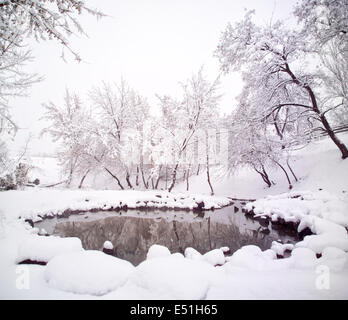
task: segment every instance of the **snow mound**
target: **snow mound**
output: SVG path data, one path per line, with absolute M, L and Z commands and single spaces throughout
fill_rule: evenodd
M 113 250 L 113 248 L 114 248 L 112 243 L 109 241 L 105 241 L 103 245 L 103 248 L 109 250 Z
M 220 250 L 224 251 L 222 252 L 226 254 L 230 252 L 230 248 L 226 246 L 222 247 L 221 246 Z
M 294 245 L 289 243 L 285 244 L 280 243 L 276 241 L 273 241 L 271 245 L 271 250 L 272 250 L 278 255 L 283 256 L 286 250 L 287 251 L 292 251 L 294 247 Z
M 187 247 L 184 252 L 185 257 L 189 259 L 196 260 L 202 260 L 203 258 L 203 256 L 195 249 L 191 247 Z
M 171 254 L 168 248 L 164 246 L 160 245 L 154 244 L 148 250 L 146 259 L 160 258 L 161 257 L 170 256 Z
M 185 257 L 182 253 L 176 252 L 170 255 L 173 257 L 180 258 L 185 258 Z
M 127 280 L 129 276 L 134 270 L 134 266 L 129 262 L 103 253 L 99 251 L 89 250 L 87 251 L 70 253 L 59 255 L 50 260 L 45 271 L 45 278 L 49 286 L 65 291 L 81 294 L 99 295 L 103 295 L 123 285 Z
M 153 294 L 164 297 L 162 299 L 190 299 L 195 300 L 204 298 L 209 287 L 215 268 L 207 264 L 202 262 L 170 255 L 170 256 L 147 260 L 143 262 L 135 268 L 135 272 L 131 274 L 129 280 L 130 284 L 140 287 L 147 290 Z
M 345 268 L 348 270 L 348 253 L 347 253 L 340 249 L 332 247 L 328 247 L 323 250 L 322 255 L 322 256 L 319 260 L 320 265 L 325 265 L 332 271 L 338 272 Z
M 316 253 L 321 253 L 328 247 L 335 247 L 344 251 L 348 251 L 348 235 L 346 229 L 342 226 L 336 223 L 314 216 L 313 216 L 310 223 L 311 228 L 315 235 L 311 235 L 307 236 L 301 241 L 296 244 L 296 247 L 304 247 L 308 248 L 312 250 Z
M 197 261 L 203 261 L 213 266 L 222 265 L 226 262 L 226 258 L 225 257 L 224 252 L 226 252 L 230 249 L 227 247 L 223 247 L 219 249 L 214 249 L 210 251 L 209 251 L 203 255 L 200 253 L 195 249 L 191 247 L 189 247 L 185 249 L 184 254 L 186 258 Z
M 234 252 L 232 256 L 227 259 L 228 262 L 223 266 L 224 270 L 228 273 L 233 274 L 236 269 L 244 269 L 256 271 L 267 270 L 274 270 L 287 268 L 288 263 L 288 259 L 275 260 L 274 252 L 269 252 L 272 250 L 267 250 L 263 252 L 261 250 L 258 246 L 252 245 L 247 245 Z
M 24 238 L 23 241 L 19 244 L 16 262 L 18 263 L 27 260 L 35 261 L 40 262 L 48 262 L 52 258 L 57 255 L 64 253 L 75 252 L 82 251 L 83 249 L 80 239 L 75 237 L 59 238 L 61 237 L 51 236 L 46 237 L 34 235 L 33 236 Z
M 203 255 L 203 259 L 210 264 L 214 266 L 218 265 L 222 265 L 226 262 L 223 250 L 219 249 L 215 249 L 208 252 Z
M 292 251 L 290 259 L 289 257 L 289 259 L 293 266 L 294 267 L 300 269 L 311 268 L 315 267 L 318 263 L 318 261 L 316 257 L 315 252 L 307 248 L 296 248 Z
M 333 233 L 327 232 L 329 233 L 325 233 L 318 235 L 314 235 L 306 236 L 303 241 L 298 242 L 295 246 L 298 247 L 304 247 L 308 248 L 312 250 L 316 253 L 322 253 L 323 250 L 328 247 L 335 247 L 345 251 L 348 252 L 348 235 L 345 235 Z

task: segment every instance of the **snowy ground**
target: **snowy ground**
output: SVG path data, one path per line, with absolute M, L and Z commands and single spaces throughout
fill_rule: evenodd
M 38 177 L 41 185 L 47 185 L 60 182 L 62 179 L 58 162 L 57 158 L 51 157 L 40 157 L 36 156 L 31 158 L 31 164 L 33 168 L 29 172 L 29 181 L 34 181 Z
M 167 196 L 166 192 L 112 191 L 79 190 L 75 191 L 30 189 L 25 191 L 12 191 L 0 193 L 0 298 L 5 299 L 203 299 L 348 299 L 348 189 L 348 162 L 341 160 L 331 141 L 323 140 L 297 152 L 297 160 L 293 166 L 300 180 L 289 193 L 286 184 L 279 172 L 271 173 L 277 184 L 270 189 L 264 187 L 260 178 L 254 173 L 243 170 L 233 177 L 215 182 L 215 190 L 221 197 L 195 196 L 182 193 Z M 151 246 L 145 261 L 136 267 L 127 262 L 97 251 L 83 249 L 80 240 L 76 238 L 43 237 L 38 235 L 38 230 L 23 222 L 25 218 L 37 219 L 39 214 L 61 214 L 65 209 L 87 210 L 92 208 L 118 206 L 126 204 L 130 207 L 144 206 L 145 201 L 154 201 L 154 206 L 166 205 L 170 207 L 192 208 L 202 199 L 207 207 L 225 205 L 229 201 L 222 195 L 260 199 L 246 206 L 256 214 L 272 220 L 281 219 L 299 223 L 299 230 L 309 227 L 314 234 L 306 237 L 295 245 L 284 245 L 274 242 L 271 248 L 262 252 L 257 246 L 245 246 L 229 257 L 224 256 L 225 247 L 201 254 L 192 248 L 187 248 L 184 255 L 172 252 L 161 246 Z M 203 175 L 190 180 L 192 192 L 207 194 L 209 190 Z M 25 265 L 16 263 L 25 260 L 43 261 L 46 265 Z M 286 250 L 291 250 L 290 258 L 276 259 Z M 178 185 L 176 192 L 184 190 L 184 185 Z

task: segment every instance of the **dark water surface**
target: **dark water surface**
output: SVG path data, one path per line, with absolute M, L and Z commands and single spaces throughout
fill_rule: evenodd
M 277 240 L 294 243 L 298 240 L 295 236 L 280 230 L 275 230 L 271 227 L 246 217 L 241 211 L 241 206 L 238 202 L 234 205 L 213 211 L 206 211 L 199 214 L 185 211 L 161 210 L 151 210 L 147 211 L 137 210 L 110 212 L 89 212 L 72 215 L 68 217 L 56 217 L 35 223 L 35 227 L 43 228 L 50 234 L 58 235 L 62 237 L 76 237 L 80 238 L 85 249 L 92 249 L 101 250 L 105 241 L 110 240 L 114 246 L 116 256 L 129 261 L 136 265 L 145 260 L 147 251 L 152 244 L 159 244 L 168 247 L 171 252 L 182 252 L 188 247 L 192 247 L 203 254 L 212 249 L 228 246 L 232 253 L 244 245 L 251 244 L 257 245 L 263 250 L 270 248 L 272 241 Z

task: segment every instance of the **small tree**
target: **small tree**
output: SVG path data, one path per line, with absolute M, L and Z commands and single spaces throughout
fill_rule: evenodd
M 113 86 L 105 83 L 100 87 L 96 87 L 91 90 L 89 95 L 96 109 L 99 119 L 99 138 L 103 138 L 102 144 L 108 149 L 105 153 L 105 159 L 108 163 L 108 167 L 118 168 L 118 171 L 125 174 L 125 179 L 129 188 L 134 188 L 130 178 L 134 167 L 138 165 L 137 159 L 133 159 L 132 155 L 141 155 L 144 121 L 149 116 L 149 106 L 146 100 L 134 90 L 130 88 L 123 79 L 120 84 Z M 140 168 L 143 175 L 143 162 L 140 158 Z
M 88 146 L 91 142 L 92 138 L 92 132 L 91 127 L 93 127 L 90 111 L 85 109 L 80 98 L 77 94 L 71 94 L 67 88 L 64 100 L 64 105 L 61 107 L 51 102 L 44 104 L 46 112 L 43 118 L 52 124 L 43 130 L 41 134 L 50 134 L 55 142 L 60 142 L 60 148 L 58 155 L 65 181 L 69 187 L 75 174 L 78 173 L 83 176 L 86 172 L 90 172 L 94 163 L 87 154 Z
M 0 143 L 0 190 L 12 190 L 24 187 L 28 182 L 28 175 L 29 171 L 32 167 L 30 160 L 26 156 L 28 145 L 30 140 L 30 136 L 26 142 L 25 146 L 19 153 L 14 156 L 10 156 L 5 144 L 1 145 L 1 140 Z

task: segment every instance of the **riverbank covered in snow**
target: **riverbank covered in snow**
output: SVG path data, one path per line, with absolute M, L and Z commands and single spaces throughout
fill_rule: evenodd
M 319 256 L 328 248 L 333 248 L 344 251 L 341 252 L 348 252 L 348 200 L 345 194 L 340 197 L 323 191 L 311 192 L 292 192 L 281 194 L 277 196 L 269 196 L 246 205 L 245 210 L 255 218 L 263 218 L 274 223 L 290 224 L 297 227 L 299 233 L 308 228 L 313 235 L 308 235 L 301 241 L 296 244 L 296 247 L 302 247 L 310 249 Z
M 58 189 L 46 189 L 37 188 L 18 191 L 12 191 L 0 192 L 0 216 L 7 219 L 31 219 L 38 222 L 43 217 L 48 216 L 61 215 L 65 213 L 80 211 L 131 209 L 154 209 L 207 210 L 222 208 L 232 203 L 231 199 L 224 197 L 182 193 L 170 193 L 162 191 L 139 191 L 127 190 L 123 191 L 113 190 L 80 190 Z

